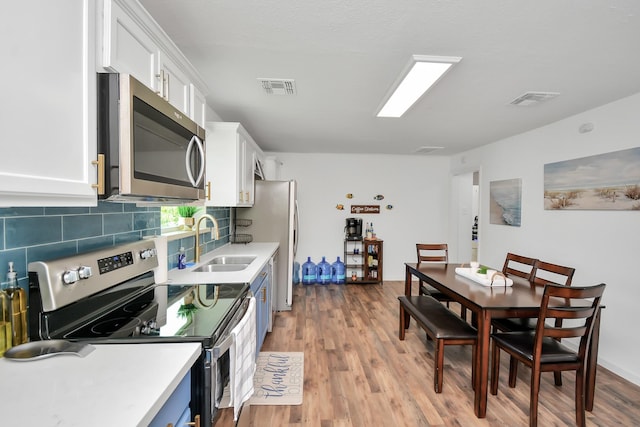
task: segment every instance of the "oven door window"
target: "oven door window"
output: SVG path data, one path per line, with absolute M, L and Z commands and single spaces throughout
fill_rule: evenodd
M 134 175 L 135 179 L 151 181 L 183 186 L 191 186 L 204 189 L 204 179 L 195 182 L 199 176 L 199 171 L 203 170 L 203 147 L 197 145 L 202 143 L 199 139 L 195 140 L 191 132 L 135 96 L 132 101 L 134 110 L 133 117 L 133 155 Z

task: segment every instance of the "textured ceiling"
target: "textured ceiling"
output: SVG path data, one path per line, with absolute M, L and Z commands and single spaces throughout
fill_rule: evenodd
M 633 0 L 541 0 L 529 2 L 502 0 L 386 0 L 271 1 L 259 0 L 140 0 L 198 70 L 208 85 L 208 102 L 225 121 L 241 121 L 263 150 L 281 152 L 378 153 L 410 154 L 422 146 L 445 146 L 434 154 L 453 154 L 547 124 L 640 91 L 640 2 Z M 401 119 L 376 118 L 374 113 L 412 54 L 460 57 L 464 58 Z M 298 94 L 291 96 L 267 96 L 262 90 L 257 78 L 295 79 Z M 533 107 L 509 106 L 510 101 L 528 91 L 560 92 L 559 97 Z

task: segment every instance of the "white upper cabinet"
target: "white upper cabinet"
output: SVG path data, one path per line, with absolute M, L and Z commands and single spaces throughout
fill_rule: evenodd
M 130 74 L 153 90 L 159 92 L 161 86 L 159 81 L 158 70 L 159 61 L 158 56 L 159 49 L 147 32 L 142 29 L 137 21 L 114 1 L 106 0 L 104 4 L 104 23 L 102 66 L 109 71 Z
M 130 74 L 148 86 L 178 109 L 190 117 L 203 113 L 198 106 L 197 112 L 192 109 L 200 100 L 191 100 L 194 88 L 200 98 L 204 101 L 203 89 L 205 86 L 194 68 L 142 6 L 136 1 L 114 0 L 104 0 L 103 24 L 102 62 L 100 66 L 106 71 Z M 204 122 L 195 121 L 202 126 Z
M 191 104 L 190 111 L 190 118 L 200 126 L 204 129 L 206 122 L 206 110 L 207 106 L 205 97 L 202 93 L 195 85 L 191 84 L 190 87 L 190 100 Z
M 1 98 L 0 107 L 0 206 L 91 206 L 97 204 L 96 190 L 91 186 L 96 183 L 96 166 L 91 163 L 96 160 L 96 111 L 95 4 L 93 0 L 66 0 L 52 1 L 23 0 L 5 4 L 0 19 L 0 36 L 4 44 L 0 83 Z
M 206 173 L 208 189 L 208 197 L 205 204 L 209 206 L 250 206 L 254 205 L 255 173 L 256 159 L 262 155 L 262 151 L 240 123 L 226 122 L 208 122 L 206 128 L 207 135 L 206 144 Z
M 159 56 L 159 78 L 161 86 L 160 91 L 161 96 L 175 107 L 187 115 L 191 117 L 190 104 L 190 89 L 191 83 L 186 73 L 180 69 L 180 67 L 165 54 L 160 51 Z

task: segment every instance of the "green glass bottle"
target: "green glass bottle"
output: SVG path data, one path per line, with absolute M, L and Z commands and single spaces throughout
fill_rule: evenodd
M 5 290 L 6 293 L 9 298 L 9 302 L 12 333 L 12 346 L 14 346 L 28 342 L 27 333 L 27 311 L 26 294 L 24 290 L 18 286 L 17 277 L 17 272 L 14 271 L 13 262 L 9 262 L 9 271 L 7 275 L 7 286 Z
M 12 331 L 10 314 L 9 309 L 9 298 L 4 290 L 0 290 L 0 358 L 4 355 L 5 351 L 11 347 L 12 339 Z

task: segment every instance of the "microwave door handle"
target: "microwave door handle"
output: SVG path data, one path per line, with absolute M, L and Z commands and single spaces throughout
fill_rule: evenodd
M 205 162 L 203 145 L 201 140 L 195 135 L 193 135 L 188 145 L 185 155 L 185 165 L 188 177 L 191 183 L 194 187 L 198 186 L 203 177 L 205 169 Z M 191 165 L 190 160 L 194 144 L 198 147 L 198 151 L 200 156 L 200 170 L 196 181 L 193 177 L 193 173 L 191 169 Z
M 197 185 L 193 177 L 193 173 L 192 173 L 190 160 L 191 158 L 191 154 L 193 147 L 194 144 L 196 144 L 196 138 L 198 138 L 194 135 L 191 139 L 187 147 L 185 155 L 185 164 L 186 170 L 189 180 L 194 187 L 197 186 Z
M 198 137 L 194 135 L 195 141 L 197 145 L 200 156 L 200 170 L 198 174 L 198 177 L 195 182 L 194 186 L 198 186 L 202 180 L 204 176 L 205 168 L 205 160 L 204 145 L 202 141 Z

